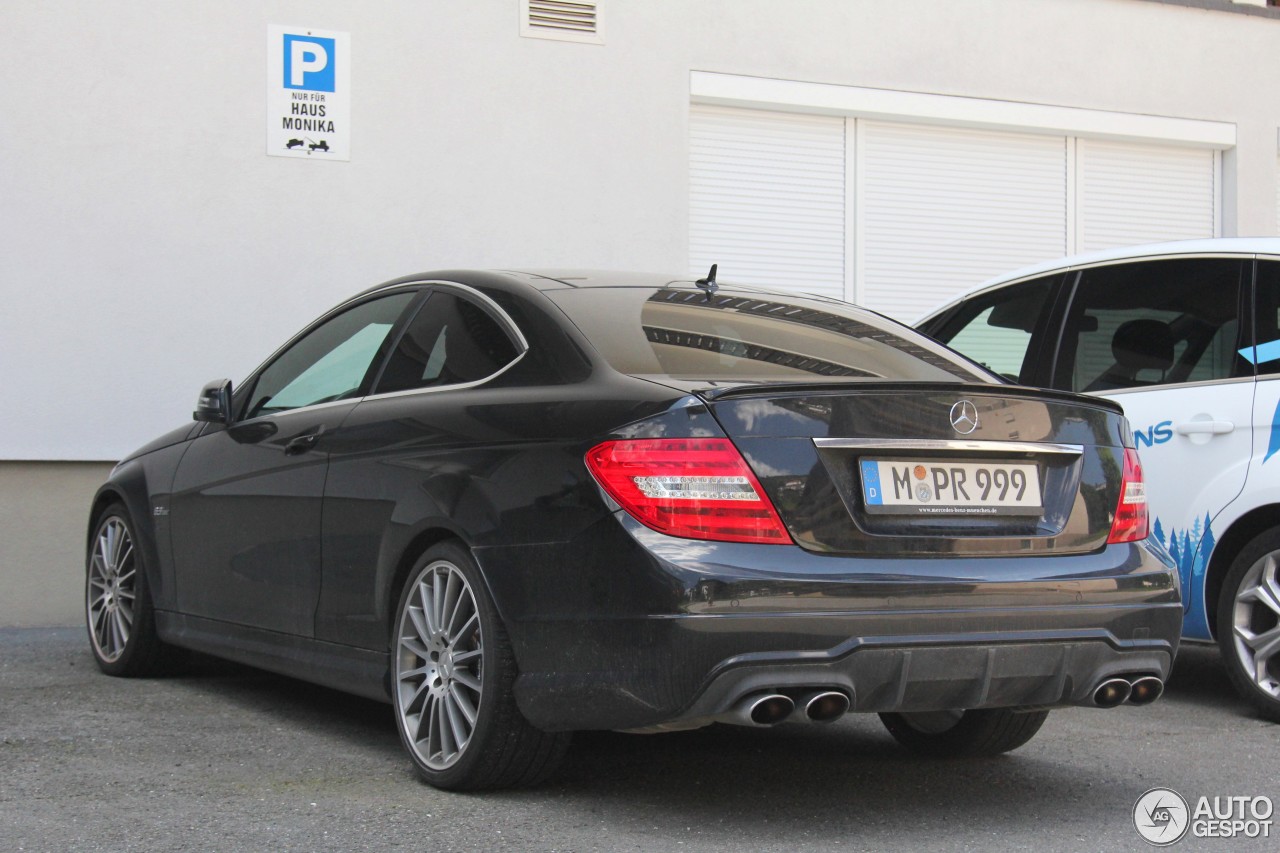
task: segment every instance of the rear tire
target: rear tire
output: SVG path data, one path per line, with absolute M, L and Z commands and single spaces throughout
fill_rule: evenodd
M 1218 641 L 1230 679 L 1238 692 L 1252 703 L 1263 717 L 1274 722 L 1280 722 L 1280 529 L 1272 529 L 1256 537 L 1239 553 L 1225 577 L 1219 598 L 1217 620 Z
M 991 756 L 1011 751 L 1025 744 L 1038 732 L 1048 716 L 1048 711 L 1015 712 L 1009 709 L 983 709 L 976 710 L 911 713 L 882 713 L 879 717 L 891 735 L 901 744 L 916 753 L 932 757 L 966 757 Z
M 95 660 L 102 671 L 112 676 L 139 677 L 162 674 L 170 666 L 173 649 L 159 639 L 155 626 L 155 615 L 142 554 L 136 543 L 135 529 L 125 507 L 119 503 L 112 503 L 103 509 L 96 523 L 86 559 L 85 604 L 86 624 Z
M 569 746 L 570 733 L 548 733 L 534 727 L 519 712 L 512 690 L 517 671 L 510 643 L 478 569 L 469 552 L 456 543 L 443 543 L 428 550 L 413 567 L 396 609 L 391 640 L 393 702 L 398 731 L 419 776 L 434 787 L 450 790 L 473 790 L 529 786 L 544 780 L 556 770 Z

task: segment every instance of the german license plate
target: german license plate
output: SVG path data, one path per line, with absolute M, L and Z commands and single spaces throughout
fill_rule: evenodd
M 867 512 L 877 514 L 950 516 L 1040 515 L 1043 511 L 1038 469 L 1034 464 L 967 461 L 946 461 L 934 459 L 860 459 L 863 498 Z

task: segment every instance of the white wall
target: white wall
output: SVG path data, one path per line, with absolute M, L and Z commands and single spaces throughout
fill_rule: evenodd
M 582 266 L 682 270 L 687 262 L 689 72 L 696 70 L 1231 122 L 1239 128 L 1224 190 L 1226 234 L 1276 232 L 1276 136 L 1280 121 L 1280 19 L 1136 0 L 898 0 L 603 0 L 604 46 L 519 38 L 517 0 L 385 0 L 375 3 L 160 0 L 6 0 L 0 7 L 0 294 L 0 459 L 115 459 L 162 430 L 186 421 L 200 384 L 216 376 L 242 377 L 286 336 L 347 294 L 399 274 L 450 266 Z M 267 24 L 303 25 L 352 34 L 352 161 L 311 162 L 264 155 L 265 38 Z

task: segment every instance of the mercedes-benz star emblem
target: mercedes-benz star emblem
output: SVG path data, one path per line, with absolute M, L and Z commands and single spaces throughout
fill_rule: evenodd
M 955 403 L 950 409 L 950 422 L 956 432 L 962 435 L 967 435 L 973 432 L 979 425 L 978 415 L 976 407 L 971 401 L 962 400 Z

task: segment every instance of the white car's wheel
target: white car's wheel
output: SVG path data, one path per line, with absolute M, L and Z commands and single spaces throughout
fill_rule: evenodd
M 1239 692 L 1253 703 L 1264 717 L 1280 723 L 1280 530 L 1270 530 L 1256 538 L 1240 552 L 1224 580 L 1219 600 L 1217 626 L 1218 640 L 1231 680 Z

